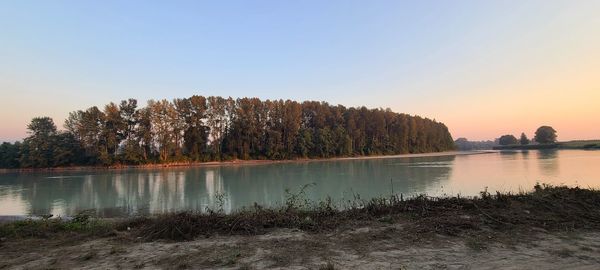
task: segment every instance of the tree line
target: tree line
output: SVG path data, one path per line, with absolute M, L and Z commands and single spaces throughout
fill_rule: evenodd
M 145 164 L 150 163 L 219 161 L 237 159 L 292 159 L 433 152 L 453 149 L 454 145 L 451 135 L 444 124 L 430 119 L 393 112 L 389 109 L 347 108 L 341 105 L 334 106 L 325 102 L 307 101 L 301 103 L 289 100 L 261 100 L 257 98 L 240 98 L 206 97 L 194 95 L 188 98 L 180 98 L 172 100 L 150 100 L 145 107 L 139 107 L 136 99 L 123 100 L 118 104 L 110 102 L 101 109 L 96 106 L 70 113 L 64 124 L 64 131 L 59 131 L 50 117 L 35 117 L 27 127 L 30 135 L 21 142 L 0 144 L 0 167 L 8 168 L 49 167 L 83 165 Z
M 462 137 L 455 140 L 455 148 L 460 151 L 486 150 L 490 150 L 499 143 L 495 141 L 488 140 L 484 141 L 470 141 L 466 138 Z
M 549 126 L 540 126 L 536 131 L 534 136 L 533 141 L 540 144 L 551 144 L 556 143 L 557 136 L 555 129 Z M 518 145 L 516 144 L 524 145 L 529 145 L 532 141 L 528 138 L 524 132 L 522 132 L 518 140 L 514 135 L 508 134 L 504 135 L 499 138 L 499 145 Z

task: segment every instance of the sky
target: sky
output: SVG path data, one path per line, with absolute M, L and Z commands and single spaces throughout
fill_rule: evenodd
M 600 1 L 573 0 L 443 1 L 262 1 L 20 1 L 0 1 L 0 141 L 19 140 L 27 136 L 26 125 L 35 116 L 51 116 L 60 128 L 69 112 L 134 97 L 144 105 L 147 99 L 179 98 L 193 95 L 327 101 L 332 104 L 381 108 L 430 118 L 447 124 L 454 138 L 465 137 L 471 140 L 495 139 L 501 135 L 526 133 L 530 138 L 539 125 L 551 125 L 557 130 L 559 140 L 600 139 Z

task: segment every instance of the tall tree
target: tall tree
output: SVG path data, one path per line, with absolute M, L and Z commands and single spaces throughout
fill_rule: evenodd
M 21 143 L 19 142 L 11 143 L 7 142 L 3 142 L 0 146 L 0 168 L 16 168 L 20 167 L 19 159 Z
M 117 154 L 121 141 L 126 138 L 125 132 L 128 127 L 127 122 L 123 119 L 119 108 L 116 104 L 112 102 L 105 106 L 104 111 L 105 119 L 102 133 L 103 139 L 106 143 L 106 150 L 112 160 Z
M 200 161 L 209 159 L 205 155 L 207 150 L 208 130 L 204 123 L 206 116 L 207 107 L 206 100 L 203 96 L 197 96 L 195 95 L 190 98 L 177 101 L 176 104 L 177 109 L 184 121 L 184 149 L 189 158 L 196 161 Z
M 142 160 L 147 161 L 153 159 L 155 150 L 154 143 L 154 134 L 152 124 L 152 112 L 150 107 L 146 107 L 141 109 L 140 109 L 136 115 L 137 126 L 135 131 L 135 135 L 139 143 L 141 150 Z
M 60 132 L 54 136 L 52 140 L 53 146 L 53 155 L 52 162 L 51 166 L 55 167 L 60 166 L 68 166 L 80 164 L 84 162 L 84 152 L 79 141 L 75 137 L 72 133 L 66 132 Z
M 81 113 L 81 123 L 79 126 L 81 127 L 80 136 L 82 137 L 81 141 L 89 163 L 94 164 L 98 164 L 110 162 L 110 158 L 108 154 L 107 143 L 104 136 L 102 136 L 106 115 L 95 106 L 94 106 Z
M 520 141 L 519 139 L 521 145 L 527 145 L 531 142 L 530 141 L 525 134 L 526 133 L 522 133 L 520 137 Z
M 177 133 L 181 130 L 177 120 L 177 114 L 173 104 L 168 101 L 163 99 L 164 100 L 156 101 L 152 100 L 148 101 L 148 107 L 151 113 L 150 118 L 151 120 L 152 132 L 155 136 L 156 143 L 159 151 L 159 158 L 162 163 L 169 160 L 176 145 L 176 139 L 180 135 Z
M 536 130 L 534 140 L 539 143 L 542 144 L 548 144 L 555 143 L 557 138 L 556 131 L 552 127 L 548 126 L 541 126 Z
M 216 97 L 212 96 L 208 98 L 207 119 L 206 119 L 210 137 L 210 143 L 212 151 L 216 160 L 220 160 L 223 158 L 221 154 L 222 150 L 222 144 L 224 135 L 227 131 L 226 129 L 228 121 L 228 117 L 226 113 L 226 99 L 220 97 Z
M 127 141 L 135 141 L 135 131 L 137 123 L 137 100 L 131 98 L 127 100 L 122 100 L 119 106 L 120 117 L 124 124 L 123 129 L 123 139 Z
M 347 108 L 340 105 L 331 105 L 325 102 L 307 101 L 300 103 L 294 101 L 272 100 L 261 101 L 257 98 L 239 98 L 205 97 L 196 95 L 188 98 L 169 100 L 149 101 L 147 106 L 138 108 L 136 99 L 122 100 L 119 105 L 109 102 L 102 111 L 95 107 L 70 113 L 64 124 L 66 132 L 57 132 L 50 119 L 35 118 L 30 125 L 32 135 L 17 147 L 20 157 L 16 165 L 11 157 L 15 147 L 6 144 L 0 150 L 0 166 L 66 166 L 73 164 L 109 165 L 119 163 L 136 164 L 154 162 L 223 160 L 232 158 L 249 159 L 291 159 L 295 158 L 416 153 L 454 149 L 454 143 L 446 126 L 442 123 L 421 117 L 395 113 L 388 109 Z
M 124 140 L 122 158 L 123 162 L 130 164 L 138 164 L 144 161 L 144 151 L 140 144 L 141 139 L 138 135 L 137 132 L 139 128 L 140 121 L 140 116 L 137 107 L 137 100 L 131 98 L 120 102 L 119 109 L 124 126 L 122 135 Z
M 24 140 L 23 145 L 24 150 L 20 162 L 25 167 L 48 167 L 53 165 L 53 146 L 54 137 L 57 133 L 57 128 L 53 121 L 50 117 L 35 117 L 27 127 L 30 136 Z

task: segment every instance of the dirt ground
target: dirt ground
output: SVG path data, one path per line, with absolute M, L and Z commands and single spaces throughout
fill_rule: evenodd
M 549 232 L 539 229 L 502 232 L 486 231 L 467 232 L 457 236 L 418 234 L 404 230 L 406 223 L 366 222 L 350 228 L 342 228 L 326 233 L 309 233 L 297 230 L 275 229 L 266 234 L 249 236 L 214 236 L 181 242 L 167 241 L 147 242 L 129 232 L 114 232 L 110 236 L 91 238 L 66 234 L 47 239 L 32 238 L 19 240 L 3 240 L 0 244 L 0 269 L 222 269 L 537 269 L 600 269 L 600 231 Z

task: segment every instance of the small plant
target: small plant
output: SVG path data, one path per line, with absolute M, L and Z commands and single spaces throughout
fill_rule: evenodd
M 288 210 L 297 209 L 305 209 L 309 207 L 311 202 L 307 199 L 306 194 L 306 189 L 313 186 L 316 186 L 316 183 L 310 183 L 302 186 L 298 192 L 294 193 L 290 192 L 290 190 L 286 188 L 285 191 L 285 196 L 286 198 L 285 203 L 286 207 Z
M 488 187 L 486 186 L 483 191 L 480 192 L 480 195 L 481 199 L 486 200 L 491 198 L 491 194 L 488 191 Z
M 224 213 L 224 207 L 226 200 L 227 197 L 225 193 L 221 193 L 217 192 L 215 195 L 217 211 L 219 213 Z
M 224 207 L 227 200 L 227 195 L 224 193 L 216 192 L 214 196 L 215 201 L 214 206 L 214 208 L 209 207 L 211 206 L 206 206 L 205 211 L 208 213 L 213 214 L 217 214 L 221 215 L 226 213 L 225 212 Z
M 87 211 L 83 211 L 78 213 L 73 217 L 72 221 L 73 223 L 77 223 L 82 225 L 86 225 L 89 224 L 90 220 L 92 217 L 92 211 L 88 210 Z

